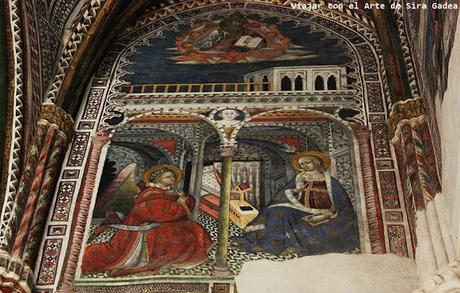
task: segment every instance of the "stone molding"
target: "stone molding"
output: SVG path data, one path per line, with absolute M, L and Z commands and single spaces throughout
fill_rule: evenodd
M 434 273 L 430 276 L 421 281 L 422 287 L 412 292 L 415 293 L 435 293 L 460 292 L 460 261 L 454 261 L 448 265 L 439 269 Z

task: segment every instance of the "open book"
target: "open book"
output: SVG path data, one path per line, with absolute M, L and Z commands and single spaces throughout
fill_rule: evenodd
M 332 213 L 330 214 L 314 214 L 303 217 L 302 220 L 304 221 L 311 226 L 313 226 L 314 227 L 329 221 L 333 215 Z
M 255 49 L 260 45 L 263 40 L 262 38 L 258 37 L 254 37 L 246 35 L 241 37 L 240 37 L 234 45 L 236 47 L 251 49 Z

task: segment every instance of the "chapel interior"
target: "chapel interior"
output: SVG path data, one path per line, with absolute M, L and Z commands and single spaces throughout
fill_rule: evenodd
M 460 35 L 457 1 L 414 3 L 408 0 L 135 0 L 0 0 L 0 241 L 0 292 L 171 292 L 221 293 L 254 292 L 460 292 L 460 178 L 459 101 Z

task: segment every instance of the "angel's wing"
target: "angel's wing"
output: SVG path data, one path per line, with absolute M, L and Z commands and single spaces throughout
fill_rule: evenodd
M 132 163 L 122 169 L 115 179 L 110 184 L 102 195 L 97 199 L 93 217 L 96 218 L 104 218 L 108 212 L 121 212 L 125 214 L 132 208 L 135 197 L 141 192 L 137 185 L 135 177 L 136 171 L 136 164 Z

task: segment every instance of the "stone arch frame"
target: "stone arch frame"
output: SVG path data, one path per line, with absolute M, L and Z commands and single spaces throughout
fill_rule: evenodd
M 324 18 L 315 16 L 315 18 L 321 18 L 325 21 L 338 24 L 335 22 L 342 22 L 341 25 L 345 24 L 348 28 L 342 27 L 347 30 L 348 30 L 354 26 L 353 30 L 357 30 L 365 36 L 362 40 L 368 40 L 361 43 L 358 42 L 356 46 L 363 48 L 368 45 L 366 42 L 370 44 L 366 49 L 370 50 L 372 55 L 374 56 L 374 60 L 377 68 L 375 75 L 372 73 L 365 73 L 362 79 L 364 90 L 368 89 L 369 81 L 373 82 L 378 85 L 377 90 L 373 87 L 374 90 L 379 91 L 377 95 L 380 100 L 373 97 L 373 101 L 369 102 L 368 92 L 363 93 L 364 96 L 363 103 L 365 103 L 364 110 L 364 116 L 361 122 L 365 125 L 375 124 L 375 127 L 370 127 L 370 134 L 368 129 L 360 124 L 352 127 L 354 132 L 367 133 L 368 137 L 373 138 L 374 136 L 380 134 L 375 130 L 378 126 L 382 126 L 376 124 L 383 124 L 387 118 L 386 105 L 384 97 L 384 91 L 386 94 L 386 89 L 385 74 L 381 65 L 381 57 L 376 52 L 378 49 L 378 45 L 375 39 L 372 35 L 372 30 L 367 30 L 366 25 L 363 25 L 364 29 L 360 27 L 350 19 L 344 20 L 339 20 L 339 15 L 332 15 L 332 17 L 325 17 Z M 84 121 L 85 125 L 76 124 L 76 129 L 86 131 L 91 129 L 88 135 L 79 133 L 75 134 L 77 138 L 80 137 L 83 142 L 84 140 L 83 155 L 83 159 L 88 158 L 88 153 L 84 151 L 90 148 L 89 144 L 91 140 L 89 136 L 96 134 L 93 138 L 94 146 L 98 146 L 100 141 L 104 141 L 105 137 L 104 133 L 105 129 L 103 128 L 98 132 L 93 131 L 96 121 L 94 121 L 94 125 L 90 127 L 90 121 Z M 99 72 L 92 81 L 96 81 L 96 89 L 102 90 L 102 94 L 99 98 L 105 97 L 112 94 L 118 94 L 115 92 L 108 93 L 108 90 L 112 90 L 114 89 L 113 85 L 108 86 L 108 81 L 107 76 L 99 75 Z M 64 270 L 63 278 L 59 282 L 63 283 L 63 288 L 72 286 L 74 278 L 75 267 Z M 369 143 L 372 149 L 367 154 L 369 162 L 373 162 L 372 152 L 376 145 L 380 143 L 374 139 Z M 45 251 L 44 255 L 46 255 L 46 248 L 49 238 L 45 237 L 42 243 L 41 251 Z M 374 106 L 380 111 L 373 111 L 379 114 L 370 114 L 374 116 L 371 117 L 369 113 L 369 104 Z M 59 275 L 57 271 L 59 271 L 58 266 L 62 267 L 62 260 L 61 260 L 60 265 L 57 259 L 56 261 L 56 268 L 54 275 Z M 61 247 L 68 245 L 68 238 L 62 237 Z M 52 283 L 41 283 L 41 285 L 51 285 L 56 287 L 58 280 L 53 280 Z M 57 190 L 55 198 L 53 202 L 53 207 L 59 194 L 59 190 Z M 375 251 L 385 252 L 386 248 L 380 249 L 376 247 Z M 61 256 L 57 258 L 69 260 L 69 256 Z M 61 176 L 64 177 L 67 170 L 64 167 Z M 356 52 L 357 58 L 361 60 L 361 55 Z M 39 281 L 41 272 L 37 269 L 38 275 L 38 279 Z M 304 15 L 309 13 L 298 12 L 299 15 Z M 390 230 L 384 232 L 385 235 L 390 234 Z M 386 246 L 391 248 L 391 244 L 385 243 Z M 72 156 L 72 150 L 69 150 L 69 156 Z M 388 146 L 390 154 L 392 152 L 391 148 Z M 40 262 L 36 262 L 39 269 Z M 100 102 L 97 106 L 100 111 Z M 99 111 L 98 118 L 102 116 Z M 324 30 L 329 30 L 324 27 L 321 28 Z M 319 13 L 324 15 L 324 11 Z M 390 157 L 394 162 L 394 157 Z M 81 112 L 85 111 L 82 107 Z M 69 263 L 71 266 L 76 264 Z M 258 5 L 267 5 L 261 3 Z M 85 170 L 90 173 L 91 170 Z M 369 187 L 373 189 L 378 187 Z M 81 123 L 80 119 L 77 123 Z M 78 185 L 75 189 L 79 189 Z M 403 241 L 407 241 L 405 237 Z M 321 26 L 321 23 L 316 25 Z M 71 214 L 70 209 L 68 214 Z M 412 254 L 409 251 L 408 255 Z M 360 61 L 362 65 L 364 62 Z M 50 219 L 52 217 L 50 212 Z M 89 88 L 90 91 L 93 88 Z M 377 176 L 373 176 L 377 179 Z M 79 142 L 76 138 L 77 143 Z M 385 139 L 383 139 L 384 143 Z

